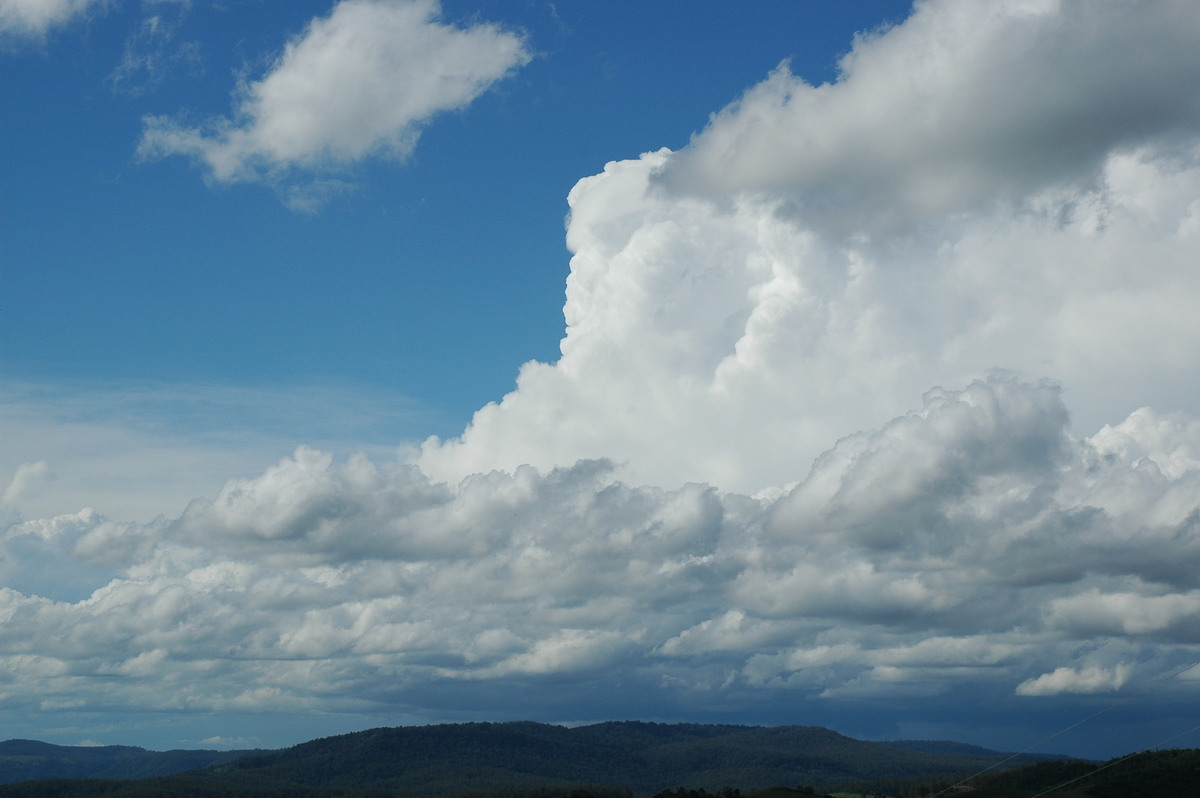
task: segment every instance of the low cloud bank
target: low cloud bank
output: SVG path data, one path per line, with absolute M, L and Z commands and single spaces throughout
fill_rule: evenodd
M 126 525 L 89 513 L 11 525 L 4 534 L 4 555 L 74 564 L 95 586 L 81 601 L 0 590 L 2 658 L 8 705 L 34 712 L 81 704 L 149 709 L 386 711 L 402 692 L 406 712 L 438 711 L 420 703 L 421 685 L 489 682 L 508 686 L 510 712 L 543 680 L 581 686 L 615 679 L 656 695 L 660 704 L 781 688 L 799 698 L 831 700 L 890 691 L 936 696 L 966 685 L 1003 683 L 1021 696 L 1098 692 L 1153 678 L 1192 654 L 1200 611 L 1200 469 L 1142 455 L 1157 448 L 1152 432 L 1168 422 L 1148 410 L 1088 440 L 1072 438 L 1059 389 L 998 374 L 960 389 L 931 391 L 922 408 L 843 440 L 817 460 L 811 475 L 776 499 L 757 499 L 695 483 L 671 490 L 622 484 L 607 461 L 588 461 L 542 473 L 531 467 L 472 476 L 456 486 L 433 482 L 414 466 L 380 465 L 359 456 L 335 465 L 327 454 L 303 448 L 254 479 L 230 481 L 214 500 L 197 500 L 178 518 Z

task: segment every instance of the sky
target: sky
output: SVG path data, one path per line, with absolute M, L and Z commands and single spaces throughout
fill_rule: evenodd
M 833 2 L 373 0 L 0 0 L 0 736 L 156 748 L 275 747 L 380 725 L 522 719 L 575 724 L 615 719 L 826 726 L 863 739 L 937 739 L 1101 757 L 1200 739 L 1200 412 L 1200 260 L 1200 7 L 1189 0 Z

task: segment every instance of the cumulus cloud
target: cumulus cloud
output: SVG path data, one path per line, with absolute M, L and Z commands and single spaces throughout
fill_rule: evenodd
M 922 408 L 837 443 L 799 484 L 776 499 L 753 498 L 693 484 L 674 489 L 629 486 L 602 460 L 541 472 L 530 467 L 475 475 L 457 485 L 431 482 L 417 467 L 351 458 L 343 462 L 304 447 L 253 479 L 232 480 L 213 500 L 197 500 L 181 516 L 148 524 L 115 523 L 94 513 L 18 525 L 6 535 L 56 542 L 60 560 L 96 569 L 82 598 L 56 598 L 10 589 L 0 592 L 5 691 L 20 705 L 46 712 L 79 701 L 142 708 L 264 712 L 296 707 L 325 711 L 438 713 L 440 684 L 504 686 L 509 699 L 489 699 L 503 711 L 516 712 L 536 688 L 621 683 L 664 713 L 698 695 L 746 698 L 760 691 L 787 690 L 803 701 L 837 701 L 878 694 L 943 695 L 959 686 L 996 685 L 1029 697 L 1116 690 L 1141 673 L 1148 679 L 1192 656 L 1195 634 L 1200 469 L 1146 471 L 1145 440 L 1130 439 L 1130 455 L 1102 454 L 1093 441 L 1071 437 L 1059 389 L 996 375 L 961 388 L 932 391 Z M 580 700 L 570 717 L 603 717 L 607 704 Z M 1131 478 L 1151 485 L 1135 503 L 1123 487 Z M 1190 499 L 1164 514 L 1161 501 L 1173 491 Z
M 278 184 L 297 173 L 310 175 L 336 171 L 369 157 L 407 159 L 427 122 L 437 114 L 465 107 L 494 83 L 531 59 L 520 36 L 482 22 L 461 28 L 439 23 L 440 9 L 436 0 L 341 0 L 327 17 L 314 19 L 302 34 L 289 43 L 266 75 L 239 87 L 233 118 L 217 118 L 197 127 L 167 116 L 147 116 L 139 151 L 144 158 L 184 154 L 205 165 L 216 182 L 268 180 Z M 293 202 L 301 203 L 337 182 L 319 179 L 302 183 L 290 181 Z
M 528 463 L 544 468 L 600 456 L 627 465 L 626 479 L 666 486 L 697 480 L 748 493 L 794 483 L 833 438 L 884 423 L 912 406 L 931 385 L 961 385 L 995 367 L 1058 381 L 1071 391 L 1070 409 L 1080 434 L 1119 422 L 1140 406 L 1187 411 L 1199 388 L 1193 366 L 1200 328 L 1190 300 L 1200 292 L 1193 256 L 1200 227 L 1200 7 L 1183 1 L 1154 4 L 923 2 L 901 26 L 857 39 L 837 82 L 813 88 L 782 68 L 714 118 L 683 151 L 650 153 L 580 181 L 571 192 L 567 243 L 573 253 L 564 309 L 567 325 L 558 363 L 527 362 L 512 393 L 480 410 L 460 438 L 427 441 L 420 464 L 439 479 Z
M 1130 668 L 1125 664 L 1110 670 L 1095 666 L 1079 669 L 1062 667 L 1020 684 L 1017 689 L 1018 695 L 1053 695 L 1063 693 L 1095 693 L 1116 691 L 1123 685 L 1129 676 Z
M 90 10 L 105 5 L 106 0 L 0 0 L 0 36 L 7 35 L 25 38 L 41 38 L 52 29 L 63 25 L 85 14 Z

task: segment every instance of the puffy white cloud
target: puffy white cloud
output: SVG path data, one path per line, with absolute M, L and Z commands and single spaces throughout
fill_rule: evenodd
M 719 114 L 681 152 L 660 151 L 608 166 L 572 189 L 567 242 L 573 253 L 564 309 L 567 325 L 558 363 L 525 363 L 512 393 L 480 410 L 459 439 L 426 441 L 420 463 L 433 476 L 452 480 L 482 469 L 566 465 L 580 458 L 612 458 L 630 481 L 675 486 L 693 479 L 748 493 L 796 482 L 833 439 L 895 418 L 933 385 L 962 385 L 996 367 L 1065 384 L 1077 432 L 1116 423 L 1146 404 L 1164 413 L 1189 410 L 1200 386 L 1193 366 L 1200 328 L 1191 297 L 1200 294 L 1200 273 L 1194 268 L 1200 171 L 1200 8 L 1189 2 L 1100 4 L 1075 2 L 987 3 L 923 2 L 901 26 L 856 40 L 837 82 L 813 88 L 782 69 Z
M 415 146 L 425 124 L 438 113 L 465 107 L 495 82 L 531 59 L 520 37 L 487 22 L 460 29 L 437 21 L 441 11 L 436 0 L 341 0 L 327 17 L 314 19 L 302 35 L 291 41 L 265 77 L 239 87 L 234 115 L 193 128 L 171 117 L 147 116 L 139 152 L 147 158 L 177 154 L 190 155 L 207 166 L 212 179 L 221 182 L 256 180 L 285 181 L 291 174 L 335 171 L 368 157 L 406 158 Z M 302 185 L 293 181 L 291 199 L 296 205 L 315 200 L 314 191 L 331 183 L 319 180 Z
M 0 35 L 40 38 L 53 28 L 63 25 L 93 8 L 105 6 L 106 0 L 0 0 Z
M 1063 667 L 1022 683 L 1017 689 L 1018 695 L 1053 695 L 1063 693 L 1095 693 L 1116 691 L 1127 681 L 1131 668 L 1127 665 L 1122 665 L 1110 670 L 1095 665 L 1079 669 Z

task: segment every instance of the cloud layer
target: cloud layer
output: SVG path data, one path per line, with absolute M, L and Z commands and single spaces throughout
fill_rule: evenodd
M 170 117 L 147 116 L 139 152 L 145 157 L 188 154 L 206 166 L 213 181 L 224 182 L 264 180 L 280 182 L 297 172 L 307 174 L 336 171 L 370 156 L 405 160 L 415 147 L 422 129 L 436 114 L 465 107 L 494 83 L 531 59 L 520 37 L 485 22 L 459 28 L 439 23 L 440 9 L 436 0 L 341 0 L 327 17 L 314 19 L 304 33 L 290 42 L 264 78 L 240 86 L 232 119 L 218 117 L 197 128 Z M 305 190 L 292 195 L 294 203 L 314 198 L 311 181 Z
M 1149 411 L 1085 441 L 1070 436 L 1059 389 L 998 375 L 957 390 L 933 390 L 920 409 L 843 440 L 819 458 L 808 478 L 775 500 L 755 499 L 694 484 L 671 490 L 623 485 L 606 462 L 588 461 L 542 473 L 530 467 L 473 476 L 455 487 L 432 482 L 415 466 L 379 466 L 360 456 L 335 465 L 327 454 L 303 448 L 254 479 L 230 481 L 214 500 L 195 500 L 179 518 L 140 525 L 115 522 L 92 512 L 14 524 L 4 533 L 4 558 L 71 568 L 83 598 L 8 589 L 0 592 L 3 689 L 9 711 L 46 712 L 61 708 L 219 711 L 451 712 L 487 684 L 494 712 L 526 712 L 532 691 L 619 682 L 650 711 L 670 715 L 691 703 L 748 701 L 750 695 L 786 691 L 797 701 L 834 702 L 886 694 L 938 697 L 965 686 L 1030 696 L 1115 692 L 1128 682 L 1144 685 L 1194 655 L 1200 611 L 1200 471 L 1161 454 L 1162 465 L 1142 453 L 1156 450 L 1155 432 L 1173 423 Z M 611 697 L 580 697 L 567 717 L 604 717 Z M 1194 428 L 1176 439 L 1193 450 L 1200 442 Z

